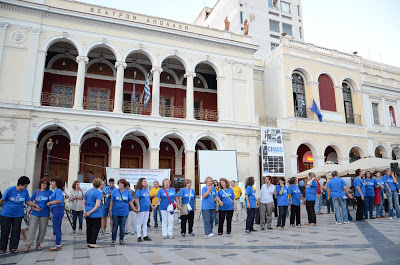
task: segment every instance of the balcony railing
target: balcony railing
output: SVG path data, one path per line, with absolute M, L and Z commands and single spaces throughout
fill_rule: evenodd
M 185 110 L 183 107 L 177 106 L 166 106 L 164 107 L 160 106 L 160 116 L 165 117 L 181 118 L 185 118 Z
M 104 111 L 108 111 L 112 112 L 114 107 L 114 100 L 106 99 L 93 98 L 87 97 L 83 97 L 83 106 L 85 109 L 92 110 Z
M 144 105 L 142 102 L 135 102 L 133 105 L 131 101 L 124 101 L 123 104 L 123 112 L 126 113 L 136 114 L 145 115 L 150 115 L 152 110 L 151 103 L 150 103 L 145 106 Z
M 277 127 L 277 119 L 275 117 L 263 116 L 259 116 L 259 126 L 273 127 Z
M 73 103 L 74 99 L 73 100 L 73 95 L 64 95 L 52 93 L 43 92 L 41 96 L 41 105 L 48 106 L 56 107 L 71 108 L 73 107 Z
M 295 117 L 299 117 L 304 118 L 314 119 L 314 112 L 312 112 L 310 108 L 302 107 L 295 107 L 294 112 Z
M 362 115 L 351 114 L 350 115 L 346 115 L 346 123 L 356 124 L 358 125 L 362 125 L 361 116 Z
M 212 121 L 217 122 L 218 120 L 218 111 L 205 109 L 201 109 L 195 108 L 194 111 L 194 118 L 197 120 Z

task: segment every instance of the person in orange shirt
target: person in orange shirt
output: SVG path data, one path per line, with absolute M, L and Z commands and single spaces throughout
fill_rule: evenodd
M 158 181 L 154 181 L 153 186 L 154 184 L 154 189 L 153 187 L 150 191 L 150 197 L 153 207 L 156 203 L 157 197 L 156 197 L 159 190 L 160 190 L 159 183 Z M 158 213 L 160 220 L 160 222 L 162 222 L 162 218 L 160 210 L 158 206 L 154 211 L 153 213 L 154 219 L 155 224 L 154 227 L 158 227 L 157 213 Z M 150 221 L 150 218 L 149 219 Z
M 240 198 L 242 194 L 242 189 L 238 186 L 236 186 L 236 183 L 233 179 L 231 182 L 231 186 L 235 194 L 236 206 L 236 210 L 234 211 L 233 220 L 235 222 L 239 221 L 243 221 L 242 214 L 242 206 L 240 200 Z M 240 214 L 240 219 L 239 217 Z

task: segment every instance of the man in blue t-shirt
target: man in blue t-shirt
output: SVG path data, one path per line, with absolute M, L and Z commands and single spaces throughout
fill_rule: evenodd
M 346 224 L 350 221 L 348 220 L 347 201 L 347 197 L 352 199 L 352 195 L 349 193 L 344 180 L 338 177 L 338 172 L 333 170 L 331 174 L 333 178 L 327 183 L 328 197 L 332 197 L 332 201 L 335 208 L 336 224 L 340 225 L 341 223 Z
M 400 209 L 398 201 L 398 196 L 397 192 L 396 187 L 398 183 L 396 178 L 393 172 L 389 169 L 386 173 L 382 178 L 382 180 L 384 183 L 386 196 L 387 196 L 389 212 L 389 220 L 393 219 L 393 209 L 394 207 L 396 211 L 396 215 L 399 220 L 400 216 Z
M 109 208 L 111 196 L 113 191 L 117 189 L 114 184 L 115 182 L 113 178 L 109 178 L 109 185 L 105 187 L 104 188 L 102 192 L 103 201 L 101 211 L 101 216 L 102 214 L 101 221 L 101 225 L 100 234 L 104 236 L 105 232 L 107 225 L 107 218 L 109 215 Z M 114 219 L 110 218 L 110 226 L 111 230 L 113 226 L 113 220 Z

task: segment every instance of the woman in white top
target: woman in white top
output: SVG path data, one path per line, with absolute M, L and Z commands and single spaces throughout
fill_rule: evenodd
M 79 234 L 82 234 L 83 213 L 83 208 L 82 204 L 83 196 L 84 196 L 83 192 L 80 188 L 80 184 L 79 181 L 75 180 L 72 185 L 72 190 L 69 197 L 70 203 L 70 207 L 72 211 L 73 218 L 73 222 L 72 226 L 73 232 L 71 233 L 76 233 L 76 225 L 77 219 L 79 216 Z
M 259 195 L 260 211 L 260 220 L 261 230 L 265 230 L 265 215 L 267 215 L 267 229 L 272 229 L 271 222 L 272 224 L 272 214 L 274 210 L 274 199 L 273 197 L 275 193 L 276 195 L 276 190 L 275 185 L 272 184 L 272 177 L 270 176 L 266 176 L 265 179 L 265 183 L 262 187 Z

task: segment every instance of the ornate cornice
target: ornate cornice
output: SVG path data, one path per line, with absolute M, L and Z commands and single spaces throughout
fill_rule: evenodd
M 192 77 L 192 78 L 196 77 L 196 73 L 192 72 L 186 72 L 184 75 L 185 78 Z
M 89 58 L 85 56 L 77 56 L 76 58 L 76 62 L 79 64 L 80 61 L 84 61 L 86 65 L 89 61 Z
M 158 72 L 160 73 L 164 70 L 160 67 L 152 67 L 151 72 L 150 70 L 151 73 Z
M 124 68 L 122 69 L 125 69 L 127 65 L 127 63 L 119 61 L 118 60 L 115 64 L 115 68 L 117 68 L 121 66 Z

